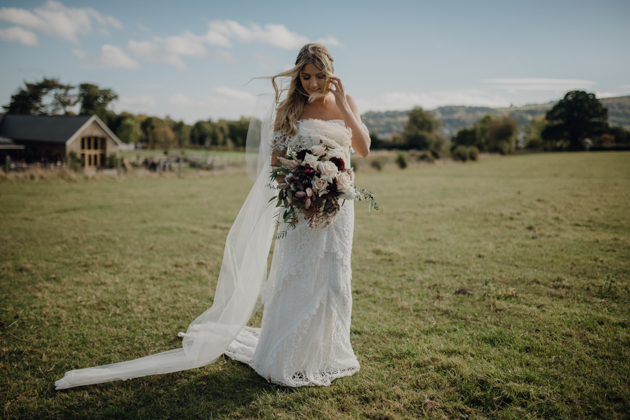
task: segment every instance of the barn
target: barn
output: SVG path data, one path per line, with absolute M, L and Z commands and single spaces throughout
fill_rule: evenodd
M 81 160 L 83 168 L 87 171 L 93 171 L 106 166 L 110 155 L 119 156 L 119 147 L 124 144 L 96 115 L 60 116 L 9 114 L 0 114 L 0 136 L 11 140 L 13 144 L 24 148 L 0 149 L 0 159 L 4 162 L 7 154 L 11 160 L 23 161 L 27 163 L 40 162 L 47 164 L 60 162 L 67 163 L 72 152 Z

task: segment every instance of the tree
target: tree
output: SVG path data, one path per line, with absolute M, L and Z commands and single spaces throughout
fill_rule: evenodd
M 134 116 L 126 116 L 120 123 L 116 131 L 116 135 L 125 143 L 135 143 L 140 141 L 142 137 L 142 130 L 140 124 Z
M 597 98 L 594 94 L 581 91 L 570 91 L 550 110 L 545 114 L 548 123 L 541 135 L 551 150 L 584 150 L 586 146 L 585 140 L 590 137 L 595 137 L 604 133 L 608 126 L 608 111 Z
M 175 142 L 175 136 L 172 130 L 166 125 L 159 127 L 154 127 L 151 133 L 151 137 L 153 142 L 152 146 L 156 145 L 160 147 L 167 148 L 171 147 Z
M 33 83 L 24 82 L 25 86 L 17 90 L 15 94 L 11 96 L 11 102 L 3 107 L 6 113 L 13 114 L 52 115 L 58 114 L 61 110 L 66 115 L 68 112 L 67 108 L 76 104 L 77 99 L 75 95 L 70 94 L 70 90 L 74 89 L 74 86 L 61 84 L 58 79 L 52 79 L 44 78 L 42 81 Z
M 519 127 L 517 121 L 510 116 L 504 114 L 504 116 L 493 118 L 488 128 L 488 151 L 505 155 L 513 152 L 516 145 L 516 139 Z
M 544 115 L 539 115 L 532 120 L 529 124 L 524 127 L 525 139 L 525 149 L 542 149 L 544 145 L 544 141 L 542 137 L 542 133 L 548 123 Z
M 488 146 L 490 142 L 489 137 L 489 129 L 494 120 L 494 119 L 490 114 L 484 116 L 470 128 L 460 129 L 451 140 L 451 153 L 459 146 L 476 147 L 478 151 L 484 152 L 489 150 Z
M 441 151 L 446 144 L 446 140 L 439 130 L 441 122 L 434 117 L 430 112 L 426 111 L 420 107 L 416 107 L 408 113 L 408 121 L 405 126 L 403 137 L 405 148 L 410 149 Z
M 96 115 L 106 123 L 111 119 L 110 113 L 107 109 L 108 105 L 113 101 L 118 99 L 118 95 L 111 89 L 101 89 L 96 85 L 88 83 L 81 83 L 79 87 L 78 99 L 81 104 L 80 115 Z
M 175 136 L 176 144 L 183 147 L 190 145 L 190 139 L 191 127 L 184 122 L 180 121 L 174 124 L 171 128 Z
M 190 137 L 191 143 L 197 145 L 204 146 L 209 143 L 210 138 L 213 130 L 211 122 L 205 121 L 198 121 L 191 127 Z

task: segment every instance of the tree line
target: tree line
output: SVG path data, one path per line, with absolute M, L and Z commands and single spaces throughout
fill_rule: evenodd
M 524 137 L 523 148 L 550 151 L 562 151 L 630 149 L 630 132 L 619 126 L 611 126 L 608 122 L 608 110 L 594 94 L 581 91 L 570 91 L 544 115 L 539 116 L 523 127 Z M 460 160 L 476 159 L 480 152 L 510 154 L 516 150 L 519 133 L 519 122 L 510 115 L 495 116 L 488 114 L 479 119 L 472 127 L 461 129 L 448 141 L 439 131 L 441 122 L 430 112 L 417 107 L 409 112 L 407 122 L 402 133 L 392 135 L 391 141 L 380 139 L 375 133 L 371 133 L 372 149 L 410 149 L 431 151 L 435 155 L 450 153 L 453 158 Z
M 111 110 L 108 106 L 119 97 L 112 89 L 102 89 L 97 85 L 89 83 L 82 83 L 76 86 L 62 83 L 56 78 L 45 78 L 41 81 L 32 83 L 25 82 L 23 87 L 18 88 L 8 105 L 3 106 L 5 112 L 13 114 L 48 115 L 76 115 L 73 109 L 78 105 L 78 115 L 97 115 L 124 143 L 141 143 L 150 148 L 189 147 L 202 147 L 222 149 L 240 149 L 245 147 L 250 120 L 244 117 L 235 121 L 221 119 L 213 122 L 211 119 L 199 121 L 192 125 L 187 124 L 182 120 L 176 121 L 167 116 L 163 118 L 126 112 L 118 114 Z

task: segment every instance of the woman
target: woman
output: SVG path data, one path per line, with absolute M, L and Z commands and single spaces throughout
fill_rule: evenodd
M 368 155 L 370 142 L 367 131 L 361 123 L 354 100 L 346 94 L 341 81 L 333 76 L 332 57 L 324 45 L 308 44 L 300 51 L 295 68 L 272 78 L 278 104 L 280 92 L 275 82 L 277 77 L 291 76 L 291 83 L 287 97 L 277 108 L 275 133 L 271 133 L 273 117 L 262 125 L 258 148 L 258 165 L 254 165 L 255 182 L 227 237 L 223 260 L 212 307 L 192 322 L 183 337 L 183 348 L 156 354 L 125 362 L 70 371 L 54 384 L 59 389 L 185 370 L 207 365 L 224 354 L 249 364 L 269 381 L 288 386 L 327 385 L 335 378 L 355 373 L 359 367 L 349 342 L 349 328 L 351 304 L 350 279 L 350 258 L 353 228 L 353 202 L 345 202 L 334 223 L 326 228 L 312 229 L 302 223 L 286 237 L 276 242 L 271 273 L 267 282 L 267 258 L 275 227 L 273 206 L 268 205 L 269 199 L 275 195 L 275 186 L 267 183 L 272 164 L 296 135 L 326 136 L 347 146 L 345 161 L 349 163 L 350 145 L 362 156 Z M 259 306 L 260 294 L 265 305 L 262 329 L 245 327 Z
M 261 329 L 245 328 L 226 352 L 229 357 L 249 364 L 262 376 L 271 382 L 286 386 L 328 385 L 336 378 L 353 374 L 360 368 L 349 341 L 352 299 L 350 283 L 351 277 L 350 257 L 352 245 L 354 205 L 351 201 L 344 204 L 334 223 L 325 228 L 311 229 L 305 219 L 294 229 L 285 224 L 280 224 L 279 231 L 287 231 L 287 235 L 276 241 L 270 275 L 263 293 L 265 306 Z M 299 137 L 303 140 L 315 136 L 323 136 L 347 147 L 343 161 L 350 163 L 350 146 L 364 158 L 369 152 L 370 140 L 367 130 L 361 122 L 358 110 L 352 97 L 346 94 L 341 80 L 333 75 L 333 60 L 328 50 L 321 44 L 308 44 L 300 51 L 294 68 L 273 78 L 277 101 L 280 93 L 275 82 L 276 77 L 291 77 L 287 98 L 279 104 L 274 129 L 272 163 L 283 157 L 287 147 Z

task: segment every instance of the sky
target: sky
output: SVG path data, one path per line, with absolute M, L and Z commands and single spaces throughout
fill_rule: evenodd
M 581 89 L 603 97 L 630 95 L 630 0 L 437 1 L 362 0 L 358 1 L 146 1 L 1 0 L 0 5 L 0 105 L 8 105 L 11 96 L 24 83 L 53 77 L 70 84 L 93 83 L 103 88 L 112 88 L 119 96 L 112 109 L 178 119 L 191 123 L 203 119 L 234 119 L 251 114 L 258 94 L 269 91 L 270 81 L 258 77 L 270 76 L 291 67 L 300 48 L 307 42 L 324 42 L 334 57 L 335 72 L 362 111 L 406 110 L 418 105 L 430 110 L 443 105 L 459 105 L 499 107 L 559 100 L 568 90 Z

